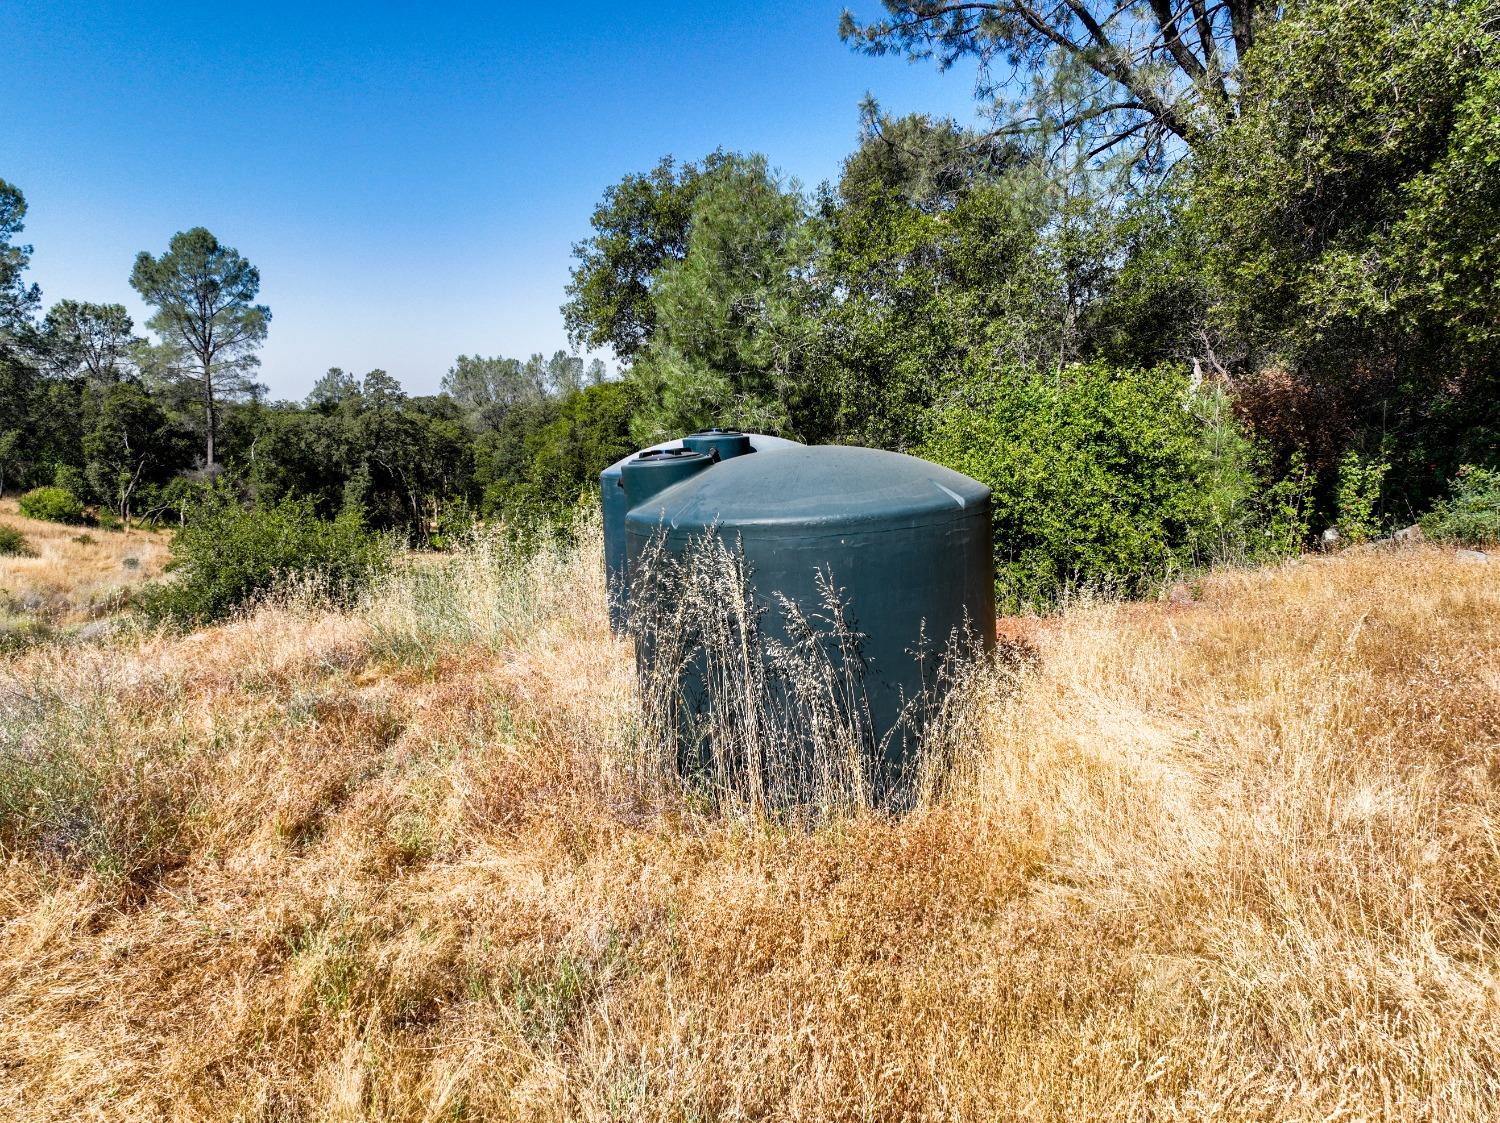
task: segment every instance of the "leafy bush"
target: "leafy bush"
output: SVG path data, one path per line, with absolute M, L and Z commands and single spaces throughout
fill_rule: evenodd
M 1337 528 L 1342 539 L 1352 544 L 1367 542 L 1377 536 L 1381 527 L 1379 508 L 1382 484 L 1390 466 L 1386 461 L 1363 457 L 1351 450 L 1340 460 L 1337 491 Z
M 177 578 L 151 588 L 141 602 L 148 618 L 187 624 L 202 624 L 217 621 L 294 579 L 310 582 L 318 594 L 340 604 L 351 601 L 388 564 L 389 550 L 384 540 L 367 529 L 356 515 L 343 515 L 333 521 L 317 517 L 310 500 L 287 498 L 268 506 L 246 507 L 238 504 L 225 488 L 211 493 L 172 542 L 172 564 Z
M 433 549 L 450 550 L 473 534 L 478 525 L 478 515 L 466 500 L 460 498 L 444 503 L 427 544 Z
M 34 552 L 30 547 L 25 538 L 19 530 L 8 525 L 0 524 L 0 556 L 8 556 L 27 557 L 34 556 Z
M 84 507 L 76 495 L 65 488 L 53 486 L 45 486 L 32 489 L 20 497 L 19 506 L 21 513 L 33 519 L 63 523 L 77 523 L 82 521 Z
M 1500 542 L 1500 471 L 1472 466 L 1463 466 L 1451 482 L 1449 499 L 1435 506 L 1421 521 L 1423 532 L 1432 540 L 1470 545 L 1479 545 Z
M 46 642 L 53 636 L 53 629 L 47 622 L 28 616 L 14 616 L 0 607 L 0 655 L 17 653 Z
M 1295 546 L 1298 505 L 1294 496 L 1275 494 L 1269 512 L 1257 486 L 1253 449 L 1217 395 L 1191 394 L 1183 376 L 1165 368 L 1141 371 L 1093 363 L 1045 373 L 1013 369 L 968 390 L 962 400 L 940 411 L 921 454 L 988 484 L 993 491 L 998 594 L 1004 608 L 1045 607 L 1072 586 L 1104 586 L 1132 595 L 1146 592 L 1171 573 L 1219 559 L 1263 556 Z

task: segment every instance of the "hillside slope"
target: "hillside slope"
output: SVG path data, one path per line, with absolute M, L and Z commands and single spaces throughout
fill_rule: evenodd
M 1500 574 L 1435 549 L 1341 555 L 1206 579 L 1196 605 L 1082 606 L 1027 629 L 1039 657 L 1011 691 L 999 677 L 980 699 L 973 748 L 948 798 L 894 822 L 869 815 L 805 834 L 695 812 L 637 775 L 632 762 L 630 658 L 607 632 L 593 544 L 504 574 L 483 551 L 400 576 L 365 609 L 344 616 L 284 604 L 195 635 L 41 647 L 0 663 L 0 1107 L 4 1119 L 1182 1119 L 1493 1118 L 1500 1112 Z
M 146 582 L 160 575 L 168 559 L 170 534 L 139 529 L 107 530 L 40 521 L 21 516 L 16 499 L 0 499 L 0 526 L 20 532 L 26 544 L 26 555 L 0 555 L 0 652 L 21 645 L 21 641 L 36 632 L 68 631 L 119 611 Z

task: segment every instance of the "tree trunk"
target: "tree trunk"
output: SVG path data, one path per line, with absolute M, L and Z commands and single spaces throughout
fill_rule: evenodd
M 206 467 L 211 473 L 215 466 L 215 443 L 216 421 L 215 407 L 211 374 L 211 364 L 207 361 L 203 362 L 203 392 L 206 428 Z

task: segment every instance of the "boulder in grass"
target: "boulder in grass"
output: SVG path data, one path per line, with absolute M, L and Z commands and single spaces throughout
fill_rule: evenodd
M 1392 538 L 1397 545 L 1404 546 L 1418 545 L 1426 541 L 1426 537 L 1419 524 L 1414 524 L 1393 533 Z
M 1167 599 L 1169 603 L 1175 606 L 1184 607 L 1195 604 L 1197 599 L 1189 585 L 1183 582 L 1178 582 L 1172 586 L 1168 592 Z
M 1489 554 L 1481 551 L 1466 549 L 1458 549 L 1455 554 L 1456 559 L 1460 561 L 1476 563 L 1487 563 L 1489 560 Z
M 75 637 L 78 641 L 87 643 L 107 639 L 117 631 L 117 622 L 111 619 L 100 619 L 85 624 L 75 633 Z

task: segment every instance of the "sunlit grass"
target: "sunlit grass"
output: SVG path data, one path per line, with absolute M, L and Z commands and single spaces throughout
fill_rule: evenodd
M 643 782 L 634 661 L 606 624 L 596 531 L 525 561 L 494 543 L 398 572 L 357 611 L 333 613 L 285 596 L 226 626 L 184 636 L 142 634 L 113 646 L 43 644 L 0 662 L 0 1118 L 369 1119 L 1490 1119 L 1500 1108 L 1494 1041 L 1500 1040 L 1500 581 L 1436 548 L 1352 554 L 1205 577 L 1195 605 L 1078 604 L 1056 619 L 1006 622 L 1033 653 L 967 686 L 955 764 L 904 817 L 849 811 L 813 829 L 695 804 L 668 784 Z
M 38 521 L 21 516 L 14 499 L 0 500 L 0 524 L 21 531 L 30 553 L 23 556 L 0 554 L 0 650 L 6 649 L 6 633 L 17 633 L 17 641 L 9 646 L 20 646 L 21 633 L 65 631 L 121 611 L 144 584 L 160 575 L 169 558 L 170 534 L 143 530 L 119 531 Z

